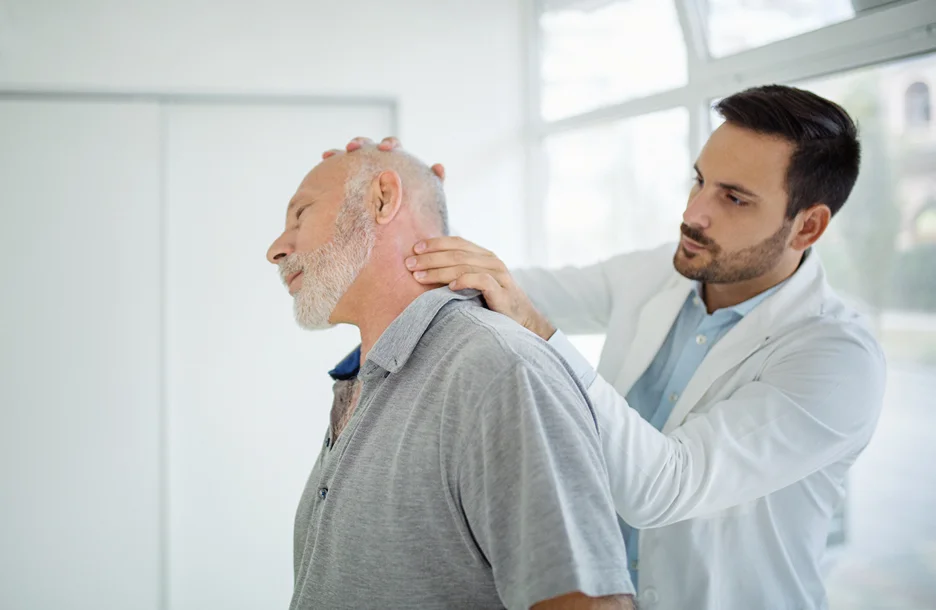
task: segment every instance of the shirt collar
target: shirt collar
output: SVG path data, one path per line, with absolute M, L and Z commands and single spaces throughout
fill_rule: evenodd
M 365 369 L 375 366 L 394 374 L 403 367 L 441 309 L 451 301 L 476 299 L 481 293 L 475 290 L 452 291 L 445 287 L 426 292 L 413 301 L 388 327 L 380 337 L 367 356 Z M 336 380 L 350 379 L 356 377 L 361 371 L 361 350 L 359 345 L 354 351 L 343 359 L 329 374 Z
M 781 288 L 787 280 L 784 281 L 757 295 L 732 307 L 724 308 L 715 312 L 710 315 L 715 315 L 720 311 L 731 312 L 742 318 L 751 312 L 754 308 Z M 690 298 L 698 298 L 700 307 L 705 308 L 703 297 L 702 288 L 702 283 L 698 281 L 692 281 L 692 291 Z

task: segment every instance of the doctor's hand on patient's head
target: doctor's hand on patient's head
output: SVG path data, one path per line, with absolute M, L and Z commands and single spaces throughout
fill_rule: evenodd
M 415 255 L 406 258 L 405 263 L 416 281 L 424 285 L 448 285 L 453 290 L 475 289 L 481 291 L 489 308 L 513 319 L 547 341 L 557 330 L 534 306 L 527 296 L 515 282 L 504 263 L 493 253 L 463 238 L 447 236 L 425 240 L 415 245 L 414 250 Z
M 386 137 L 379 144 L 375 145 L 374 141 L 365 137 L 358 137 L 353 139 L 346 145 L 345 150 L 337 149 L 332 149 L 323 153 L 322 158 L 326 159 L 337 154 L 350 153 L 363 148 L 370 148 L 375 147 L 379 150 L 384 151 L 391 151 L 398 148 L 402 148 L 400 141 L 395 137 Z M 436 163 L 431 168 L 434 174 L 444 181 L 445 177 L 445 170 L 443 165 Z

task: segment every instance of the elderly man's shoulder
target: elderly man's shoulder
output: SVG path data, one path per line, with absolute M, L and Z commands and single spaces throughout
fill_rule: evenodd
M 574 431 L 576 446 L 585 447 L 579 442 L 586 438 L 597 443 L 594 414 L 586 391 L 563 359 L 548 343 L 510 319 L 471 303 L 453 305 L 443 313 L 420 343 L 418 361 L 420 394 L 423 404 L 439 415 L 443 424 L 439 429 L 460 438 L 476 438 L 475 434 L 468 431 L 484 422 L 496 435 L 517 435 L 516 427 L 542 421 Z
M 481 384 L 486 377 L 519 367 L 530 372 L 570 386 L 576 385 L 571 371 L 564 361 L 548 343 L 509 318 L 481 307 L 459 307 L 443 320 L 444 340 L 449 341 L 448 358 L 440 361 L 442 365 L 468 374 Z

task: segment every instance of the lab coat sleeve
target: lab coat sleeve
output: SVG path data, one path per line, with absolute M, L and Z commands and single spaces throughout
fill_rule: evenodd
M 595 409 L 616 508 L 623 519 L 636 528 L 661 527 L 749 502 L 781 489 L 852 453 L 860 452 L 869 441 L 877 420 L 883 398 L 885 367 L 882 352 L 873 340 L 849 333 L 836 332 L 824 337 L 811 337 L 807 345 L 771 356 L 759 378 L 738 388 L 728 399 L 718 402 L 707 412 L 691 416 L 667 436 L 648 424 L 605 379 L 596 374 L 587 390 Z M 562 353 L 572 347 L 559 341 L 552 343 L 569 361 L 571 354 Z
M 602 333 L 606 331 L 612 308 L 612 284 L 608 274 L 615 264 L 614 259 L 583 268 L 569 267 L 556 270 L 530 269 L 513 271 L 512 275 L 519 286 L 529 297 L 536 308 L 555 326 L 563 329 L 570 334 Z

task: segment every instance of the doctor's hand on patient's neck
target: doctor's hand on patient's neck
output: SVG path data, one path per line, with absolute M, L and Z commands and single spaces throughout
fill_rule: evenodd
M 414 255 L 406 258 L 405 263 L 416 281 L 424 285 L 447 285 L 453 290 L 475 289 L 482 292 L 488 308 L 511 318 L 545 340 L 549 340 L 557 329 L 535 307 L 528 297 L 516 283 L 505 265 L 494 253 L 460 237 L 439 237 L 418 242 L 414 247 Z

